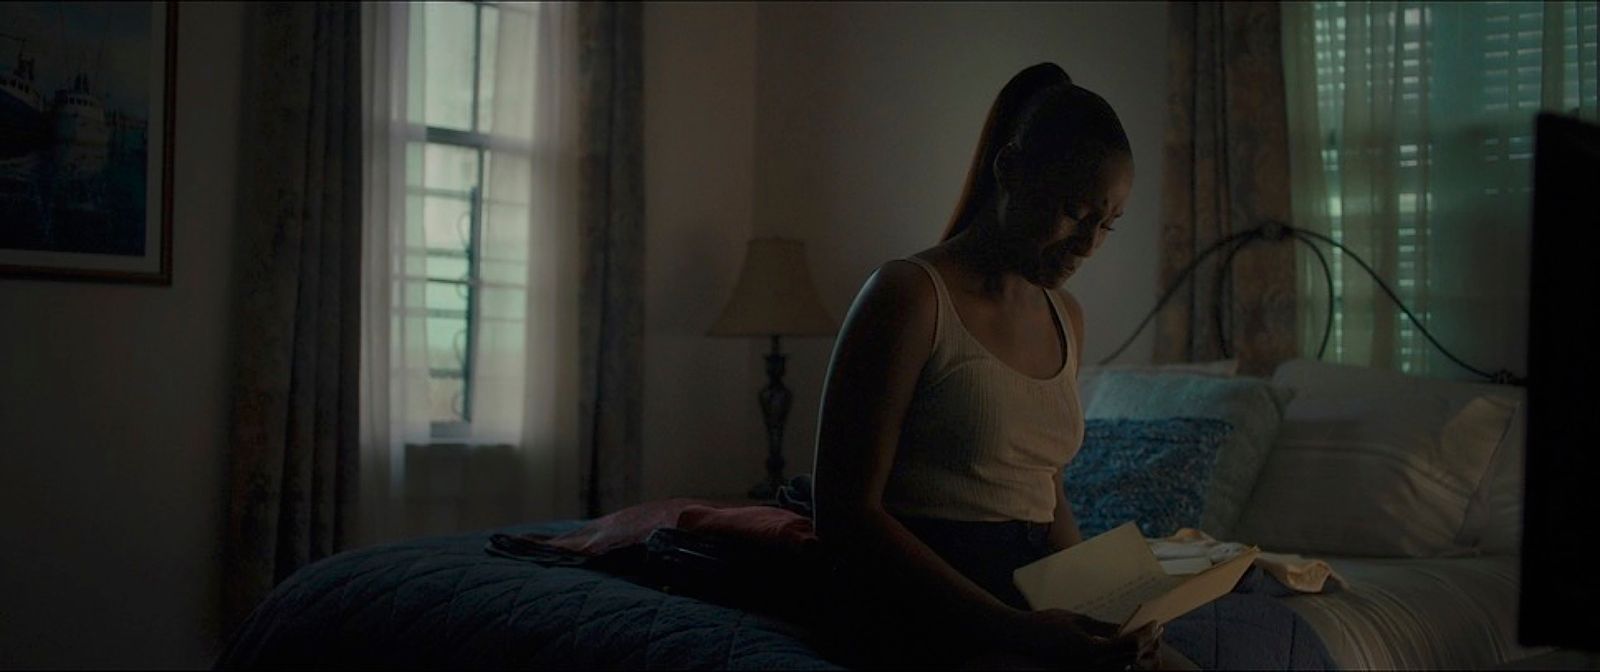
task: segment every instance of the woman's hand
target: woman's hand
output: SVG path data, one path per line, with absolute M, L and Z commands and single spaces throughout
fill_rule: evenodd
M 1046 664 L 1119 670 L 1130 669 L 1156 669 L 1159 662 L 1158 654 L 1161 629 L 1153 622 L 1135 631 L 1119 635 L 1118 626 L 1077 613 L 1058 609 L 1023 612 L 1012 634 L 1019 649 Z

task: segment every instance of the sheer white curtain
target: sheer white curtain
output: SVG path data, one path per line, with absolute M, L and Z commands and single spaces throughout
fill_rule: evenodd
M 1525 373 L 1528 254 L 1533 119 L 1539 110 L 1594 116 L 1596 102 L 1596 3 L 1592 2 L 1300 2 L 1282 4 L 1285 75 L 1288 101 L 1295 224 L 1337 239 L 1368 262 L 1445 347 L 1476 369 Z M 1435 349 L 1352 259 L 1330 251 L 1335 299 L 1329 360 L 1445 377 L 1472 376 Z M 1302 350 L 1314 356 L 1327 322 L 1327 285 L 1316 257 L 1302 249 L 1297 272 L 1302 300 L 1299 316 Z
M 428 109 L 430 77 L 417 76 L 428 60 L 456 45 L 426 43 L 432 32 L 418 27 L 434 15 L 421 3 L 363 3 L 363 76 L 365 180 L 362 382 L 362 538 L 365 542 L 576 514 L 579 508 L 577 454 L 577 307 L 576 144 L 577 38 L 576 8 L 565 3 L 495 3 L 493 20 L 479 22 L 481 84 L 475 97 L 476 123 L 471 135 L 483 150 L 473 179 L 481 194 L 481 224 L 471 256 L 476 267 L 470 355 L 471 418 L 443 436 L 435 425 L 440 395 L 429 375 L 441 356 L 462 346 L 427 324 L 440 300 L 427 278 L 441 275 L 440 262 L 427 253 L 438 219 L 425 197 L 431 187 L 455 178 L 441 173 L 422 110 Z

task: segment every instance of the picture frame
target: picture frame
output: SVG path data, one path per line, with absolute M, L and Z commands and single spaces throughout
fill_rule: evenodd
M 6 2 L 0 4 L 0 279 L 21 278 L 121 282 L 170 286 L 172 279 L 173 146 L 178 2 Z

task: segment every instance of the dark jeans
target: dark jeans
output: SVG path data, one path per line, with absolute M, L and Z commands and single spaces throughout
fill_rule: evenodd
M 1012 574 L 1015 569 L 1041 559 L 1053 552 L 1048 539 L 1049 524 L 1022 521 L 986 522 L 957 521 L 926 518 L 900 518 L 901 523 L 957 570 L 1004 602 L 1018 609 L 1029 610 L 1026 600 L 1014 585 Z
M 864 567 L 846 562 L 840 570 L 834 599 L 839 617 L 829 628 L 839 661 L 851 667 L 937 668 L 954 666 L 982 651 L 972 634 L 955 628 L 957 615 L 937 613 L 913 586 L 900 582 L 894 569 Z M 1022 610 L 1029 606 L 1012 581 L 1012 570 L 1051 554 L 1047 524 L 1021 521 L 976 522 L 923 518 L 899 518 L 901 523 L 955 569 L 1005 603 Z

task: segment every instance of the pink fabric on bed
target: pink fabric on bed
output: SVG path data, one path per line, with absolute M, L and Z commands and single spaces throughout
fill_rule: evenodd
M 715 511 L 721 505 L 711 501 L 691 498 L 672 498 L 642 503 L 593 520 L 576 530 L 541 542 L 545 544 L 588 555 L 598 555 L 616 548 L 642 542 L 657 528 L 677 526 L 681 512 L 693 508 Z
M 811 519 L 791 511 L 773 506 L 751 506 L 722 508 L 694 505 L 684 508 L 677 521 L 677 527 L 688 532 L 747 541 L 773 550 L 797 552 L 818 541 Z

